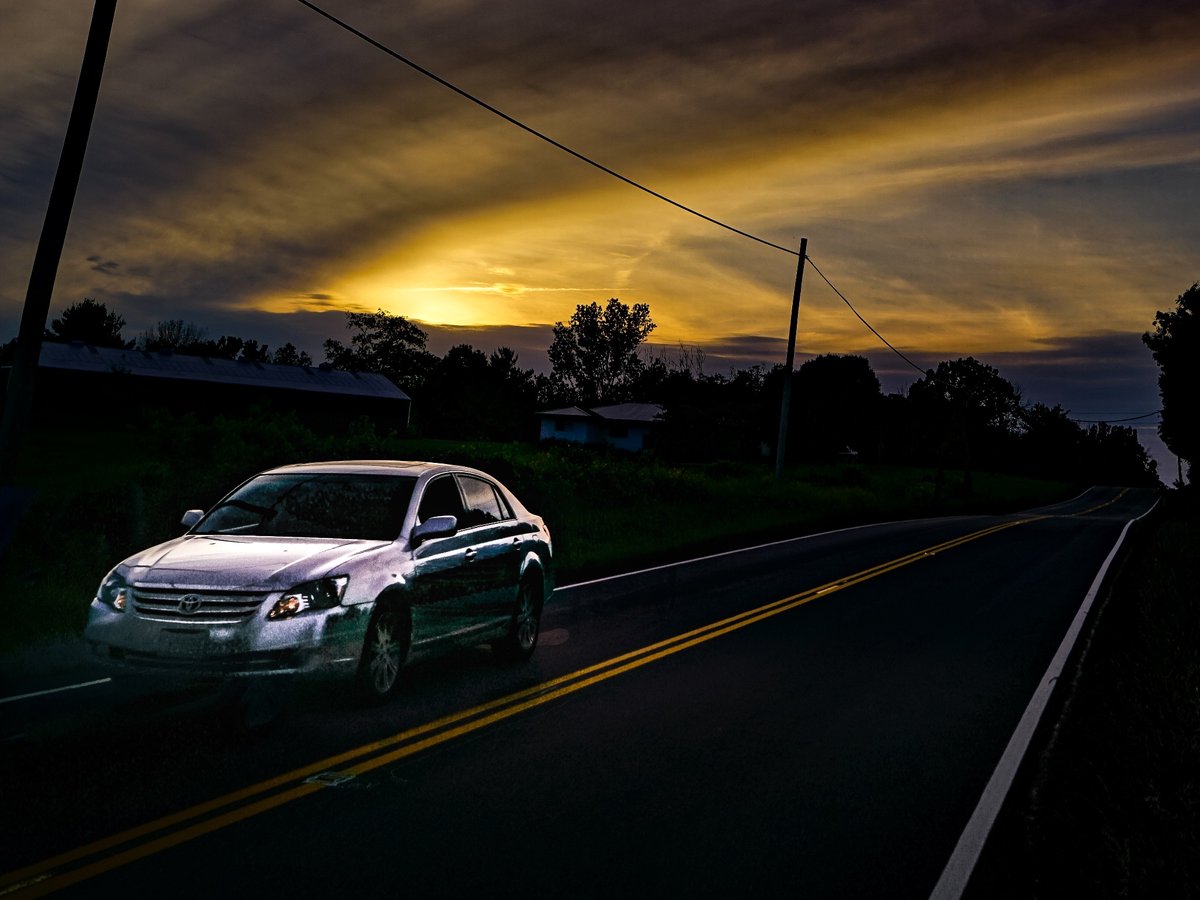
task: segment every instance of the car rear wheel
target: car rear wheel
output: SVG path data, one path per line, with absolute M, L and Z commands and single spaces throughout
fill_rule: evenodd
M 410 627 L 407 613 L 400 607 L 394 604 L 378 604 L 372 616 L 365 640 L 358 673 L 359 687 L 365 699 L 372 702 L 383 702 L 394 695 L 400 680 L 400 671 L 408 654 L 410 635 Z
M 522 579 L 518 587 L 516 602 L 508 632 L 505 637 L 494 645 L 494 649 L 502 658 L 510 660 L 523 660 L 529 658 L 536 648 L 540 626 L 540 619 L 543 603 L 543 593 L 541 577 L 538 572 L 529 572 Z

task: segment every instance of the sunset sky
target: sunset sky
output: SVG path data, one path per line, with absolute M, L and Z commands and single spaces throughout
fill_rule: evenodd
M 1156 368 L 1138 337 L 1200 274 L 1200 10 L 1194 2 L 1036 2 L 697 0 L 518 0 L 502 4 L 477 0 L 327 0 L 324 8 L 509 114 L 671 198 L 780 245 L 794 247 L 807 235 L 811 258 L 880 332 L 922 366 L 969 353 L 996 366 L 1032 400 L 1062 404 L 1083 418 L 1135 415 L 1157 409 Z M 615 297 L 651 305 L 657 344 L 700 346 L 709 372 L 783 359 L 795 258 L 687 215 L 549 147 L 369 46 L 292 0 L 120 0 L 93 130 L 52 309 L 94 296 L 125 317 L 129 338 L 169 317 L 276 345 L 289 340 L 321 359 L 321 339 L 345 336 L 341 312 L 381 308 L 422 322 L 437 353 L 458 342 L 517 348 L 526 366 L 544 368 L 552 322 L 568 319 L 576 304 Z M 82 0 L 0 1 L 0 341 L 14 335 L 78 73 L 92 7 Z M 866 352 L 889 390 L 901 389 L 918 374 L 889 353 L 810 269 L 806 276 L 799 333 L 800 354 Z

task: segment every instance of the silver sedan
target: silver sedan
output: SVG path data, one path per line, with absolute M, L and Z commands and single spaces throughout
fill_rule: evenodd
M 204 675 L 253 676 L 340 672 L 354 675 L 367 698 L 383 701 L 394 693 L 405 662 L 445 647 L 488 643 L 505 658 L 526 659 L 536 648 L 541 611 L 553 588 L 552 549 L 548 527 L 497 480 L 476 469 L 424 462 L 348 461 L 283 466 L 253 476 L 207 511 L 189 510 L 182 519 L 186 534 L 133 555 L 108 572 L 91 604 L 85 636 L 94 654 L 116 668 Z

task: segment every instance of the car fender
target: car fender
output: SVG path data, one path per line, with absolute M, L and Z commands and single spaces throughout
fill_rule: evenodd
M 521 561 L 519 572 L 519 580 L 524 578 L 531 569 L 537 571 L 542 579 L 543 589 L 543 605 L 550 600 L 550 595 L 553 590 L 553 583 L 550 573 L 550 568 L 537 552 L 531 549 L 527 551 Z
M 372 604 L 385 592 L 406 589 L 411 566 L 403 564 L 401 560 L 394 560 L 392 565 L 373 570 L 365 566 L 348 572 L 349 580 L 346 592 L 342 599 L 342 606 L 354 606 L 362 604 Z

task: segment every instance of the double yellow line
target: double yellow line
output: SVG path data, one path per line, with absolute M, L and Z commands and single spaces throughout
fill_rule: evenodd
M 0 895 L 39 896 L 72 885 L 234 824 L 488 726 L 713 639 L 799 607 L 807 603 L 998 532 L 1048 517 L 1040 515 L 1003 522 L 877 565 L 854 574 L 726 618 L 540 684 L 406 730 L 200 804 L 0 876 Z M 1085 514 L 1112 503 L 1114 499 L 1077 515 Z

